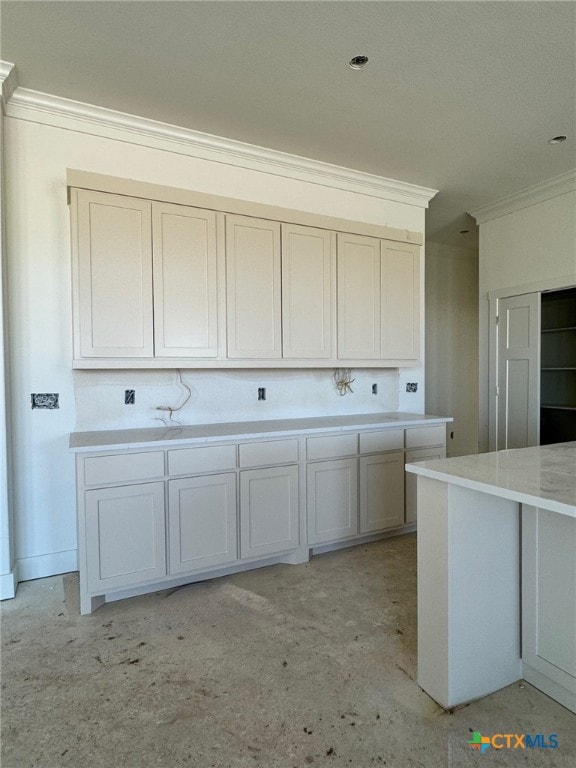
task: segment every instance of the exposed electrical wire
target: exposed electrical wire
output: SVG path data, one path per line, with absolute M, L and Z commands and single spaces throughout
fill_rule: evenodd
M 162 421 L 167 427 L 173 424 L 177 426 L 182 426 L 182 423 L 173 418 L 173 414 L 181 410 L 189 401 L 192 395 L 190 387 L 183 381 L 180 369 L 177 369 L 178 383 L 187 393 L 180 405 L 174 407 L 165 405 L 156 406 L 156 410 L 167 412 L 169 415 L 167 420 L 163 417 L 156 417 L 157 419 Z
M 333 378 L 338 392 L 340 396 L 344 396 L 348 392 L 353 393 L 351 385 L 356 379 L 351 378 L 351 369 L 347 368 L 348 369 L 334 369 Z

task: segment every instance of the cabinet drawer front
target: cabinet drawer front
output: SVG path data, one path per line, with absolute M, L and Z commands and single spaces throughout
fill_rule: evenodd
M 358 443 L 358 438 L 357 434 L 347 434 L 322 437 L 307 438 L 307 458 L 310 460 L 335 458 L 343 456 L 354 455 L 357 453 Z
M 168 466 L 170 475 L 195 474 L 203 472 L 218 471 L 236 468 L 236 445 L 224 445 L 222 446 L 211 446 L 173 450 L 168 451 Z
M 93 457 L 89 457 L 84 460 L 84 480 L 86 485 L 97 485 L 121 482 L 127 482 L 139 480 L 153 479 L 164 475 L 164 451 L 153 451 L 155 452 L 135 453 Z
M 286 440 L 268 441 L 253 443 L 240 444 L 239 449 L 239 463 L 240 467 L 258 466 L 265 466 L 298 461 L 298 441 L 295 439 Z
M 363 433 L 360 434 L 360 453 L 384 452 L 395 450 L 402 450 L 404 446 L 404 429 L 391 430 Z
M 445 425 L 437 425 L 437 426 L 414 428 L 407 428 L 405 431 L 405 446 L 407 449 L 416 448 L 439 445 L 445 445 L 446 437 L 446 430 Z

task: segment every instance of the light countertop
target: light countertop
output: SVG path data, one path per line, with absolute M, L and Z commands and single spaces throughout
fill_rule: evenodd
M 550 445 L 502 451 L 408 464 L 405 468 L 408 472 L 531 505 L 570 516 L 576 518 L 576 441 Z
M 114 450 L 119 448 L 132 449 L 147 447 L 152 444 L 156 447 L 165 447 L 192 441 L 200 444 L 242 437 L 247 438 L 290 436 L 306 433 L 349 431 L 355 429 L 389 429 L 409 427 L 429 426 L 451 422 L 452 418 L 418 414 L 393 412 L 336 416 L 327 416 L 303 418 L 244 422 L 203 424 L 191 426 L 160 427 L 71 433 L 69 447 L 74 452 Z

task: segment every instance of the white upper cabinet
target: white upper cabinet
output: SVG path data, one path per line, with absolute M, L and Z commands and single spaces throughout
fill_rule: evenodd
M 233 359 L 268 359 L 281 358 L 281 272 L 280 225 L 275 222 L 240 216 L 226 216 L 227 331 L 227 357 Z
M 381 290 L 382 312 L 381 339 L 381 359 L 415 361 L 419 360 L 420 294 L 420 248 L 414 245 L 387 241 L 381 241 Z
M 152 268 L 151 237 L 151 205 L 149 201 L 83 190 L 76 190 L 77 224 L 73 237 L 74 253 L 74 277 L 76 290 L 75 335 L 76 356 L 81 358 L 134 357 L 153 357 Z
M 338 234 L 337 270 L 338 288 L 338 358 L 351 360 L 360 359 L 380 359 L 380 318 L 381 310 L 380 287 L 381 274 L 380 263 L 380 240 L 374 238 L 347 234 Z
M 332 320 L 333 314 L 334 234 L 324 230 L 287 224 L 282 224 L 282 346 L 284 358 L 301 359 L 328 359 L 332 357 Z
M 358 224 L 358 233 L 337 232 L 323 227 L 324 218 L 308 216 L 303 223 L 281 222 L 242 214 L 253 209 L 247 203 L 237 214 L 160 200 L 156 201 L 81 189 L 71 190 L 72 217 L 74 333 L 74 366 L 78 368 L 195 367 L 201 368 L 396 367 L 418 364 L 422 293 L 419 245 L 371 235 L 387 229 Z M 254 208 L 266 216 L 282 209 Z
M 338 234 L 338 358 L 346 360 L 373 360 L 389 361 L 394 365 L 419 362 L 420 293 L 420 248 L 414 245 L 352 235 Z
M 153 203 L 152 211 L 153 223 L 154 326 L 155 355 L 163 357 L 204 357 L 215 358 L 218 354 L 218 309 L 216 233 L 216 214 L 211 211 L 163 203 Z

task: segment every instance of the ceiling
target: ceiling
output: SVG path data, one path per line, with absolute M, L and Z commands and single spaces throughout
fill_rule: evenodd
M 465 245 L 459 230 L 471 227 L 466 212 L 571 169 L 576 165 L 576 3 L 572 1 L 487 2 L 447 1 L 400 2 L 243 0 L 238 2 L 154 0 L 143 2 L 1 0 L 0 58 L 16 64 L 20 86 L 440 190 L 431 202 L 427 220 L 428 238 Z M 362 71 L 351 70 L 347 61 L 360 53 L 371 58 Z M 569 138 L 562 144 L 548 145 L 549 138 L 563 134 Z

